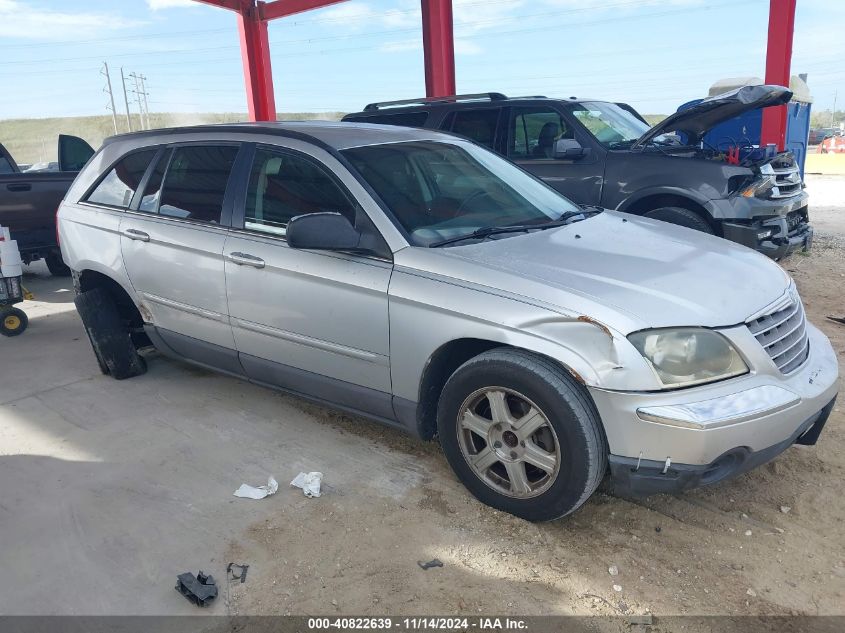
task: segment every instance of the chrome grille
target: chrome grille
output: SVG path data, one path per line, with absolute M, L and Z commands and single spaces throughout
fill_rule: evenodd
M 807 360 L 809 353 L 809 344 L 806 326 L 806 319 L 802 303 L 794 293 L 788 305 L 751 321 L 747 323 L 748 328 L 772 359 L 780 371 L 784 374 L 789 374 L 796 370 Z
M 771 167 L 771 172 L 774 176 L 775 184 L 770 194 L 771 198 L 785 198 L 795 196 L 801 193 L 802 189 L 802 182 L 798 165 L 788 154 L 777 158 L 767 165 Z

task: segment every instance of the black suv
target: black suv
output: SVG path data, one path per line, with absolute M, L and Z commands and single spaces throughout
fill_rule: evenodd
M 371 103 L 361 112 L 347 115 L 342 120 L 438 129 L 466 137 L 507 157 L 579 204 L 601 206 L 666 221 L 717 235 L 755 249 L 777 259 L 799 249 L 810 248 L 813 232 L 808 219 L 807 198 L 797 165 L 792 154 L 733 141 L 726 147 L 711 147 L 702 139 L 705 133 L 719 123 L 750 110 L 788 102 L 793 93 L 781 86 L 749 86 L 715 96 L 674 114 L 652 128 L 630 105 L 590 99 L 555 99 L 538 96 L 511 98 L 496 92 L 440 98 Z

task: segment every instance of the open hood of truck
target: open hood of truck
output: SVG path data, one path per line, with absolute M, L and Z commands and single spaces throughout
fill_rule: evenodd
M 704 99 L 697 104 L 672 114 L 649 130 L 632 145 L 632 149 L 643 147 L 654 138 L 662 134 L 673 132 L 682 132 L 687 135 L 690 144 L 697 143 L 704 134 L 717 125 L 746 112 L 770 106 L 785 104 L 792 98 L 793 93 L 785 87 L 774 85 L 753 85 L 740 88 Z

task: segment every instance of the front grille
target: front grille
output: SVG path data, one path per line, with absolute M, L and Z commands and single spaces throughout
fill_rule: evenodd
M 778 157 L 770 163 L 775 179 L 775 185 L 771 192 L 771 198 L 786 198 L 795 196 L 800 194 L 802 190 L 802 183 L 799 168 L 794 159 L 788 155 L 784 155 Z
M 809 355 L 809 343 L 803 306 L 797 295 L 793 295 L 788 305 L 747 323 L 748 328 L 772 359 L 780 371 L 784 374 L 789 374 L 798 369 L 807 359 Z
M 791 237 L 805 230 L 805 226 L 809 221 L 806 207 L 796 211 L 789 212 L 786 217 L 788 235 Z

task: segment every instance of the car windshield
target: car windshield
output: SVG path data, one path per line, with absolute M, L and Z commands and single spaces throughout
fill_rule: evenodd
M 556 220 L 566 213 L 580 211 L 579 207 L 540 181 L 492 152 L 468 142 L 415 141 L 358 147 L 341 151 L 353 166 L 378 195 L 408 234 L 413 245 L 427 246 L 482 230 L 517 225 L 541 225 Z
M 650 129 L 648 125 L 639 119 L 630 112 L 613 103 L 607 102 L 582 102 L 573 105 L 571 110 L 573 114 L 599 142 L 609 147 L 620 147 L 632 144 Z

